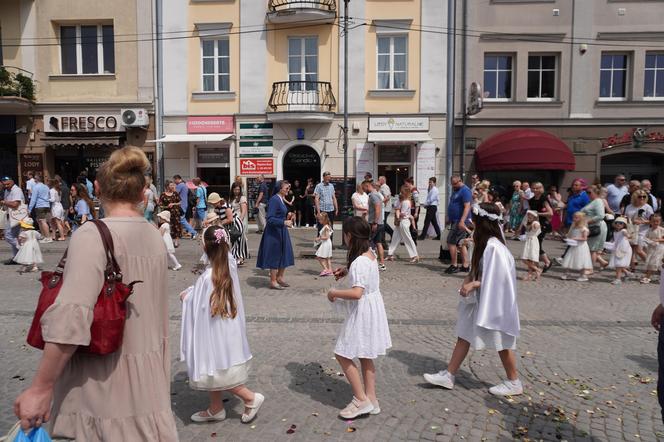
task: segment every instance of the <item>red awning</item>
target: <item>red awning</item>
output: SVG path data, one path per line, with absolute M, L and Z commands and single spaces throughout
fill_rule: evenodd
M 575 158 L 573 154 L 564 142 L 552 134 L 540 130 L 530 129 L 516 129 L 501 132 L 487 139 L 475 151 L 475 162 L 476 170 L 481 171 L 508 170 L 526 170 L 530 169 L 547 170 L 575 170 Z

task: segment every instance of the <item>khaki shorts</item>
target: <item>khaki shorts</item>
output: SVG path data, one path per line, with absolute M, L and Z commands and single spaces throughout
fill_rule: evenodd
M 50 221 L 51 217 L 51 212 L 50 208 L 34 208 L 36 217 L 37 221 L 42 220 Z

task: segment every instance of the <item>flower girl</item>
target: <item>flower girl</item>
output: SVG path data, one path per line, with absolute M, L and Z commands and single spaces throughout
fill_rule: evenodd
M 569 247 L 563 259 L 562 266 L 568 271 L 560 278 L 564 280 L 572 279 L 569 273 L 570 270 L 579 271 L 579 276 L 575 279 L 580 282 L 588 281 L 587 273 L 592 272 L 593 268 L 591 255 L 587 240 L 589 233 L 584 213 L 580 212 L 576 212 L 573 216 L 573 221 L 568 234 L 566 242 L 568 243 Z
M 23 264 L 21 272 L 39 272 L 38 264 L 43 263 L 42 253 L 39 244 L 39 239 L 43 238 L 39 232 L 34 229 L 34 221 L 30 218 L 25 218 L 20 222 L 21 232 L 18 237 L 18 241 L 20 246 L 19 251 L 13 259 L 16 263 Z
M 230 251 L 230 238 L 226 230 L 218 226 L 211 226 L 204 233 L 204 249 L 211 264 L 192 286 L 180 294 L 182 301 L 181 360 L 186 362 L 188 368 L 189 384 L 192 389 L 209 391 L 210 403 L 207 409 L 191 415 L 192 422 L 211 422 L 224 420 L 226 416 L 221 393 L 227 391 L 244 401 L 244 412 L 241 418 L 242 423 L 249 423 L 255 418 L 265 398 L 262 394 L 253 392 L 245 386 L 248 378 L 249 364 L 252 357 L 246 335 L 245 317 L 237 269 L 237 264 Z
M 157 216 L 159 224 L 159 230 L 167 249 L 169 261 L 173 265 L 169 267 L 176 271 L 180 270 L 182 267 L 175 256 L 175 248 L 171 234 L 170 224 L 171 212 L 166 210 L 161 212 Z
M 333 275 L 331 260 L 332 254 L 332 243 L 331 238 L 333 231 L 332 227 L 330 226 L 329 217 L 326 212 L 321 212 L 318 216 L 318 221 L 322 226 L 316 239 L 319 245 L 316 251 L 316 257 L 323 269 L 319 275 L 320 277 Z
M 613 221 L 614 234 L 613 249 L 608 266 L 615 269 L 616 277 L 610 284 L 617 285 L 622 284 L 622 277 L 628 273 L 627 268 L 630 265 L 632 256 L 632 248 L 630 244 L 630 235 L 627 229 L 627 219 L 623 217 L 618 217 Z
M 662 261 L 664 258 L 664 227 L 661 226 L 662 220 L 662 216 L 658 214 L 653 214 L 650 219 L 650 227 L 645 236 L 644 241 L 647 245 L 646 268 L 645 274 L 639 282 L 646 284 L 651 282 L 650 278 L 653 273 L 656 274 L 662 266 Z
M 538 236 L 541 232 L 541 227 L 538 221 L 538 215 L 536 211 L 528 210 L 526 214 L 526 220 L 525 224 L 526 230 L 526 239 L 521 257 L 528 269 L 528 274 L 522 280 L 538 280 L 541 274 L 541 271 L 538 266 L 540 249 L 539 245 Z
M 377 260 L 370 248 L 371 227 L 365 219 L 358 217 L 346 218 L 343 224 L 344 241 L 348 246 L 347 267 L 335 270 L 335 276 L 339 278 L 349 274 L 348 289 L 332 289 L 327 292 L 328 301 L 335 303 L 337 310 L 345 313 L 345 319 L 338 336 L 335 348 L 335 356 L 352 388 L 353 400 L 338 414 L 345 419 L 351 419 L 366 414 L 375 415 L 381 413 L 376 394 L 375 383 L 375 370 L 373 359 L 386 354 L 386 350 L 392 346 L 388 323 L 379 284 L 379 270 Z M 362 379 L 353 359 L 359 358 L 362 374 Z

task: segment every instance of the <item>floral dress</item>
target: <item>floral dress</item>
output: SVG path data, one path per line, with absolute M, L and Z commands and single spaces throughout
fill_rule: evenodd
M 160 195 L 159 204 L 161 210 L 168 210 L 171 214 L 171 221 L 170 223 L 171 227 L 170 234 L 173 239 L 180 238 L 182 237 L 182 226 L 180 222 L 181 213 L 181 208 L 180 204 L 181 200 L 177 192 L 173 192 L 170 196 L 165 192 Z M 167 207 L 172 203 L 178 203 L 171 207 Z
M 514 192 L 511 199 L 511 204 L 509 214 L 509 225 L 510 229 L 514 231 L 518 229 L 521 224 L 523 219 L 522 206 L 521 196 L 519 192 Z

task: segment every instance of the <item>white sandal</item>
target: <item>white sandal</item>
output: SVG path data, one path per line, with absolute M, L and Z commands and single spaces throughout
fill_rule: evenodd
M 214 415 L 208 409 L 204 411 L 208 416 L 202 416 L 199 411 L 191 416 L 191 421 L 196 423 L 217 422 L 222 421 L 226 419 L 226 412 L 223 407 L 221 411 Z
M 251 422 L 256 416 L 258 412 L 264 401 L 265 397 L 259 393 L 255 393 L 254 399 L 252 405 L 244 404 L 245 407 L 250 409 L 250 414 L 242 414 L 241 418 L 241 422 L 246 424 Z

